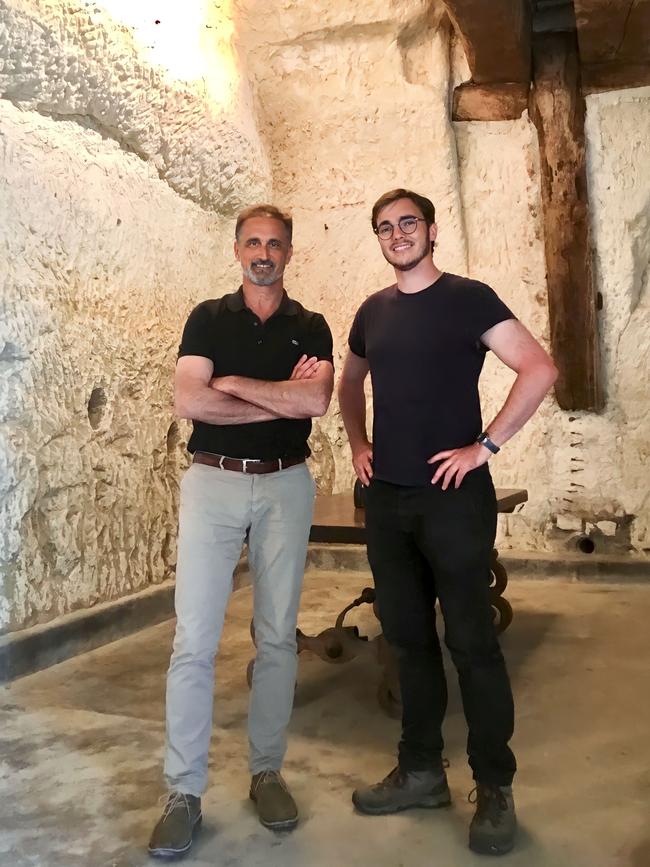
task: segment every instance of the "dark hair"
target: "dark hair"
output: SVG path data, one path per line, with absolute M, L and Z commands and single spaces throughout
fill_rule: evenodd
M 377 218 L 380 211 L 387 206 L 401 199 L 409 199 L 419 208 L 426 222 L 428 228 L 435 223 L 435 208 L 433 204 L 429 199 L 414 192 L 406 189 L 399 188 L 383 194 L 375 203 L 372 209 L 372 215 L 371 219 L 373 231 L 377 230 Z
M 259 204 L 247 208 L 240 213 L 237 218 L 235 230 L 235 236 L 238 241 L 242 225 L 249 219 L 255 217 L 267 217 L 275 219 L 283 223 L 287 233 L 289 242 L 291 245 L 292 237 L 293 221 L 291 216 L 272 205 L 266 204 Z

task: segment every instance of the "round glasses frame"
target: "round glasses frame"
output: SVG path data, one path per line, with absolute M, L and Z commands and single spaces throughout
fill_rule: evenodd
M 421 221 L 426 223 L 426 219 L 410 216 L 398 219 L 397 225 L 402 233 L 407 235 L 412 234 L 417 230 L 417 223 Z M 374 231 L 377 236 L 383 240 L 387 240 L 391 238 L 393 234 L 395 226 L 386 220 L 380 224 Z

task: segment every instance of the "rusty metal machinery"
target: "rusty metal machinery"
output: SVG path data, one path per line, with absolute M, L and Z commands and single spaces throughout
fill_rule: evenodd
M 360 596 L 342 610 L 338 616 L 334 626 L 326 628 L 316 635 L 312 636 L 306 634 L 300 629 L 296 629 L 297 652 L 310 651 L 314 653 L 326 662 L 334 664 L 341 664 L 349 662 L 368 646 L 368 637 L 360 634 L 358 626 L 348 626 L 344 624 L 345 618 L 349 611 L 364 604 L 374 605 L 375 599 L 375 590 L 371 588 L 364 588 Z M 251 687 L 254 664 L 254 659 L 249 662 L 247 670 L 247 683 Z M 250 629 L 253 642 L 255 645 L 255 633 L 254 622 L 251 621 Z
M 371 604 L 375 615 L 379 621 L 375 589 L 366 587 L 361 594 L 340 612 L 333 627 L 328 627 L 316 635 L 308 635 L 300 629 L 296 629 L 297 652 L 311 651 L 326 663 L 341 664 L 349 662 L 369 647 L 369 637 L 360 634 L 358 626 L 345 626 L 345 618 L 350 611 L 364 604 Z M 397 719 L 401 718 L 401 697 L 397 664 L 394 653 L 381 632 L 373 641 L 381 671 L 377 694 L 378 703 L 387 715 Z M 494 549 L 492 555 L 490 582 L 490 598 L 497 632 L 501 633 L 510 625 L 513 615 L 511 605 L 502 595 L 507 586 L 507 572 L 498 559 L 498 551 Z M 251 686 L 255 659 L 251 659 L 247 668 L 247 683 Z M 250 628 L 252 640 L 255 645 L 255 622 L 251 621 Z

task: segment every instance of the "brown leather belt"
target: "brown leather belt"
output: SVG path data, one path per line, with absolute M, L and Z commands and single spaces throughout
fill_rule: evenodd
M 193 462 L 211 466 L 226 470 L 251 474 L 265 474 L 279 471 L 305 462 L 305 457 L 299 457 L 264 461 L 255 459 L 238 459 L 212 453 L 198 451 L 194 453 Z

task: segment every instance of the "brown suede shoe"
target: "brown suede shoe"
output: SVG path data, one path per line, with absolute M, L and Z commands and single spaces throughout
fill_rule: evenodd
M 152 834 L 148 849 L 150 856 L 156 858 L 170 860 L 182 857 L 190 850 L 194 833 L 202 821 L 201 804 L 200 798 L 191 795 L 178 792 L 170 792 L 162 816 L 156 825 Z
M 253 776 L 251 781 L 250 798 L 255 802 L 260 822 L 266 827 L 275 831 L 286 831 L 293 830 L 298 822 L 298 812 L 296 804 L 287 787 L 279 771 L 267 770 Z

